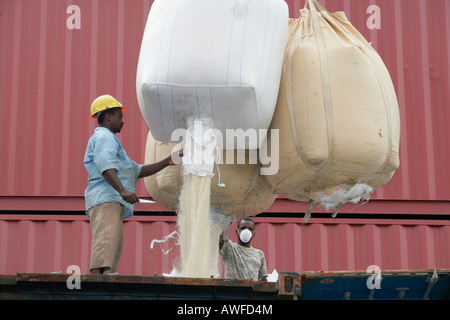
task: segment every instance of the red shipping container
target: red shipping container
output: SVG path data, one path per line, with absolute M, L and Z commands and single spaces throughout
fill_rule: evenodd
M 291 272 L 365 270 L 372 265 L 377 265 L 383 270 L 411 270 L 448 268 L 450 264 L 450 221 L 409 220 L 343 219 L 311 219 L 307 225 L 300 218 L 255 218 L 256 233 L 251 245 L 264 251 L 269 274 L 274 270 Z M 0 215 L 0 274 L 65 272 L 71 264 L 80 267 L 81 273 L 89 273 L 90 253 L 90 232 L 88 218 L 83 216 L 41 215 Z M 179 247 L 173 238 L 164 243 L 155 243 L 152 250 L 150 246 L 154 239 L 160 240 L 176 230 L 175 217 L 136 216 L 126 220 L 124 224 L 124 243 L 118 273 L 122 275 L 149 275 L 165 273 L 169 274 L 179 258 Z M 234 223 L 229 232 L 229 237 L 233 242 L 237 241 Z
M 126 106 L 124 130 L 118 136 L 130 157 L 139 163 L 143 162 L 148 128 L 140 113 L 137 103 L 135 81 L 140 44 L 148 13 L 153 2 L 149 0 L 0 0 L 0 178 L 0 273 L 65 271 L 68 265 L 79 263 L 83 272 L 87 272 L 89 258 L 90 234 L 87 217 L 82 215 L 54 216 L 46 214 L 55 211 L 83 211 L 87 176 L 83 164 L 86 144 L 96 125 L 89 115 L 90 102 L 97 96 L 106 93 L 114 95 Z M 351 22 L 373 45 L 383 59 L 392 77 L 399 101 L 401 122 L 400 168 L 386 186 L 374 192 L 370 203 L 357 207 L 342 207 L 340 213 L 441 215 L 443 219 L 429 220 L 345 219 L 311 219 L 308 225 L 285 218 L 258 218 L 258 234 L 254 244 L 265 251 L 270 273 L 274 267 L 279 271 L 345 270 L 365 269 L 369 264 L 377 264 L 383 269 L 448 268 L 450 256 L 448 246 L 450 234 L 447 218 L 450 213 L 450 145 L 448 141 L 450 112 L 450 0 L 320 0 L 329 11 L 344 11 Z M 148 274 L 170 272 L 171 259 L 149 250 L 149 240 L 165 236 L 173 230 L 175 217 L 154 217 L 136 216 L 125 222 L 126 242 L 119 270 L 120 274 Z M 305 212 L 306 205 L 279 197 L 267 213 L 279 214 Z M 297 18 L 305 0 L 287 0 L 291 17 Z M 137 212 L 166 211 L 159 204 L 135 206 Z M 44 213 L 36 216 L 6 214 L 17 210 Z M 141 180 L 137 189 L 141 197 L 149 196 Z

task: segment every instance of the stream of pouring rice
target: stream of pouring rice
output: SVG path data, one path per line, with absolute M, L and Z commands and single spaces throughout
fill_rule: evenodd
M 178 227 L 181 261 L 179 275 L 186 277 L 199 277 L 204 278 L 217 277 L 218 273 L 219 238 L 221 231 L 221 214 L 213 214 L 214 209 L 210 209 L 211 180 L 214 175 L 212 171 L 214 165 L 217 140 L 213 130 L 203 121 L 194 121 L 193 125 L 188 128 L 185 140 L 185 151 L 183 159 L 183 173 L 184 179 L 179 198 Z
M 185 177 L 180 196 L 180 209 L 178 215 L 179 238 L 181 258 L 181 275 L 187 277 L 197 277 L 208 278 L 212 276 L 216 277 L 218 273 L 218 246 L 220 231 L 220 226 L 211 222 L 209 213 L 210 204 L 211 176 L 199 176 L 190 174 Z

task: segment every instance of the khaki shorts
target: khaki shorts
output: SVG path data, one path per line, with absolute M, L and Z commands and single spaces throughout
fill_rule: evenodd
M 111 203 L 107 202 L 95 206 L 89 209 L 90 225 L 92 236 L 90 269 L 100 268 L 104 268 L 104 274 L 116 272 L 121 254 L 123 239 L 123 205 L 116 203 Z

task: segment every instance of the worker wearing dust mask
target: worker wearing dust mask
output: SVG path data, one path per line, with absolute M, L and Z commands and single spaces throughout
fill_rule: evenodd
M 238 240 L 235 244 L 227 238 L 227 229 L 221 235 L 219 242 L 220 253 L 224 264 L 225 272 L 225 278 L 242 279 L 247 279 L 257 281 L 267 281 L 268 272 L 264 253 L 261 250 L 251 247 L 250 243 L 255 234 L 255 223 L 251 218 L 247 217 L 238 220 L 236 232 Z

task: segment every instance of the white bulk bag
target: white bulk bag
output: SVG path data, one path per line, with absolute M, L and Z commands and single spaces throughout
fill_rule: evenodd
M 278 93 L 288 24 L 288 8 L 284 0 L 223 0 L 219 1 L 203 0 L 155 0 L 151 8 L 143 37 L 137 71 L 136 87 L 139 106 L 154 138 L 159 141 L 174 142 L 171 136 L 174 129 L 187 128 L 186 118 L 190 117 L 214 119 L 214 128 L 220 129 L 225 138 L 227 129 L 268 129 L 274 110 Z M 246 147 L 253 149 L 259 147 L 260 142 L 251 141 Z M 234 141 L 226 141 L 224 147 L 230 149 L 235 148 Z
M 370 191 L 381 187 L 389 181 L 399 166 L 400 121 L 396 94 L 388 71 L 379 55 L 346 18 L 343 12 L 329 13 L 315 0 L 307 0 L 311 8 L 301 10 L 301 18 L 290 21 L 285 60 L 277 105 L 270 128 L 279 130 L 279 141 L 271 141 L 268 134 L 268 143 L 279 143 L 279 172 L 265 176 L 274 193 L 280 193 L 293 200 L 315 203 L 321 202 L 325 207 L 337 209 L 342 202 L 354 202 L 368 198 Z

